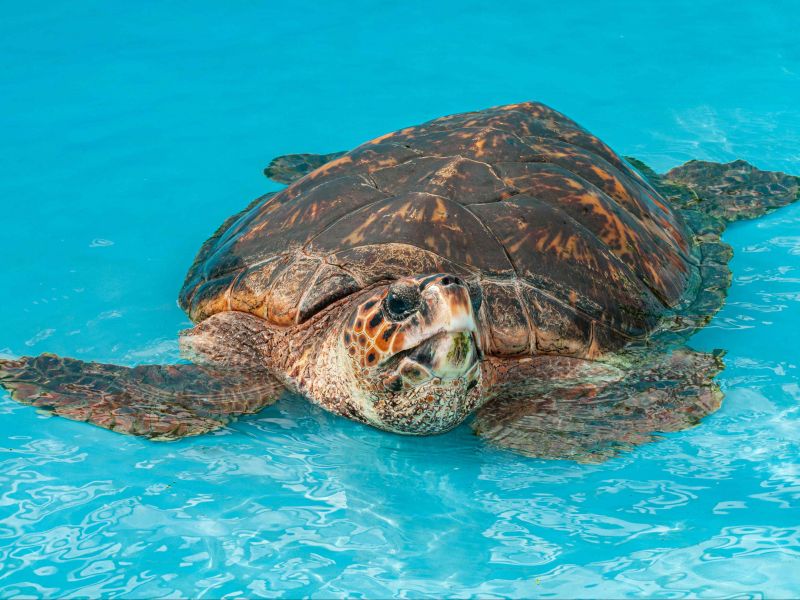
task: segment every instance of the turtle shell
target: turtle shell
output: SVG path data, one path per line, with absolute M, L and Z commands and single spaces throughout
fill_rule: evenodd
M 303 322 L 333 302 L 381 280 L 441 272 L 457 274 L 481 285 L 484 300 L 480 316 L 487 353 L 504 356 L 544 353 L 593 356 L 650 332 L 665 312 L 679 303 L 698 275 L 690 235 L 681 218 L 640 174 L 596 137 L 560 113 L 538 103 L 523 103 L 445 117 L 379 137 L 324 165 L 278 193 L 264 197 L 230 220 L 205 244 L 189 272 L 180 297 L 181 306 L 197 321 L 224 310 L 246 311 L 283 327 Z

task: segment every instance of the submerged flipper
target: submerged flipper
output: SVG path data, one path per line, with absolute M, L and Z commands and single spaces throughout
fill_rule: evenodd
M 742 160 L 724 164 L 694 160 L 671 170 L 662 177 L 663 182 L 688 189 L 693 197 L 683 195 L 687 209 L 699 210 L 711 216 L 728 222 L 759 217 L 774 209 L 790 204 L 800 198 L 800 178 L 780 172 L 763 171 Z
M 703 417 L 719 408 L 722 393 L 712 379 L 722 368 L 720 356 L 682 348 L 667 354 L 658 354 L 624 366 L 623 376 L 615 380 L 593 376 L 591 362 L 583 373 L 578 371 L 554 385 L 541 385 L 541 367 L 528 377 L 515 377 L 516 381 L 501 386 L 496 390 L 497 396 L 479 410 L 473 423 L 475 432 L 495 445 L 532 457 L 575 460 L 581 462 L 600 462 L 634 446 L 650 441 L 660 432 L 674 432 L 696 425 Z
M 692 160 L 661 175 L 656 173 L 644 163 L 634 158 L 627 158 L 665 198 L 683 210 L 696 233 L 701 234 L 711 229 L 721 230 L 726 222 L 760 217 L 774 209 L 788 205 L 800 199 L 800 177 L 779 172 L 761 170 L 743 160 L 738 160 L 728 163 L 720 163 Z M 717 228 L 708 222 L 703 225 L 702 220 L 716 222 Z
M 733 254 L 731 247 L 720 238 L 728 223 L 738 220 L 756 218 L 776 209 L 800 200 L 800 177 L 779 172 L 763 171 L 742 160 L 723 164 L 696 160 L 690 161 L 663 174 L 658 174 L 636 158 L 626 158 L 644 176 L 651 185 L 678 210 L 694 233 L 694 240 L 697 246 L 700 280 L 694 294 L 688 296 L 688 305 L 677 307 L 670 324 L 658 336 L 658 343 L 683 343 L 696 330 L 706 325 L 724 303 L 731 280 L 731 272 L 728 264 Z
M 279 183 L 290 184 L 325 164 L 345 154 L 345 152 L 336 152 L 328 154 L 293 154 L 276 157 L 271 162 L 264 170 L 264 174 L 270 179 Z
M 146 365 L 132 367 L 88 362 L 46 354 L 14 360 L 0 360 L 0 385 L 8 390 L 14 400 L 75 420 L 88 422 L 114 431 L 161 440 L 175 439 L 204 433 L 221 427 L 239 415 L 255 413 L 277 400 L 284 388 L 265 367 L 260 348 L 265 342 L 263 321 L 242 313 L 221 313 L 182 333 L 182 350 L 200 364 Z
M 257 412 L 277 399 L 282 388 L 268 372 L 240 370 L 222 367 L 187 364 L 165 365 L 144 365 L 133 368 L 109 364 L 89 363 L 74 359 L 44 354 L 36 357 L 26 357 L 16 360 L 0 360 L 0 384 L 10 392 L 13 399 L 73 420 L 86 421 L 117 432 L 147 437 L 156 440 L 170 440 L 204 433 L 221 427 L 238 415 Z

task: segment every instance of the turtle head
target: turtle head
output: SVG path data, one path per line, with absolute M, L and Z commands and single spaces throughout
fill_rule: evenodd
M 379 428 L 405 434 L 428 434 L 446 431 L 456 426 L 482 402 L 480 350 L 476 341 L 477 329 L 475 315 L 480 302 L 479 287 L 470 294 L 470 287 L 455 275 L 438 274 L 424 277 L 404 278 L 377 290 L 354 308 L 341 334 L 341 342 L 352 377 L 354 389 L 352 395 L 366 421 Z

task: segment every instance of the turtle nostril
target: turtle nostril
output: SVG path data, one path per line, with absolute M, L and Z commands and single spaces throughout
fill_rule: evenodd
M 455 276 L 444 276 L 440 281 L 441 286 L 457 285 L 461 285 L 463 284 L 461 279 Z

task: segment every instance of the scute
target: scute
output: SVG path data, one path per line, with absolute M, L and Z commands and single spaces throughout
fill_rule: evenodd
M 498 163 L 497 168 L 506 183 L 516 188 L 518 193 L 535 198 L 561 211 L 590 231 L 617 257 L 633 270 L 638 278 L 648 286 L 649 290 L 670 306 L 678 301 L 684 291 L 690 272 L 687 260 L 678 244 L 663 228 L 656 225 L 652 216 L 635 215 L 625 210 L 621 210 L 617 200 L 585 179 L 562 167 L 544 163 Z
M 335 252 L 329 259 L 331 263 L 351 274 L 360 282 L 360 288 L 382 281 L 390 281 L 407 276 L 411 273 L 449 273 L 466 277 L 476 276 L 474 271 L 465 266 L 446 259 L 438 254 L 409 244 L 394 242 L 378 242 Z
M 282 326 L 303 322 L 333 302 L 377 282 L 428 273 L 452 272 L 481 287 L 484 298 L 481 313 L 488 352 L 501 356 L 543 353 L 594 356 L 651 330 L 665 311 L 679 304 L 699 272 L 687 229 L 681 218 L 640 174 L 596 137 L 560 113 L 541 104 L 530 102 L 444 117 L 378 137 L 333 160 L 273 196 L 264 198 L 224 227 L 203 248 L 188 275 L 180 303 L 195 320 L 226 309 L 250 312 Z
M 371 173 L 371 178 L 380 189 L 393 195 L 417 191 L 445 197 L 461 204 L 468 204 L 499 201 L 514 194 L 489 164 L 460 156 L 452 157 L 438 157 L 428 156 L 413 159 L 395 166 L 382 168 Z
M 512 273 L 513 269 L 503 250 L 489 233 L 478 218 L 458 202 L 424 192 L 411 192 L 384 200 L 359 211 L 347 215 L 313 240 L 312 247 L 316 252 L 329 253 L 366 245 L 378 245 L 388 242 L 404 244 L 437 254 L 473 270 L 499 275 Z
M 493 324 L 487 333 L 487 339 L 484 345 L 490 355 L 528 355 L 535 343 L 531 320 L 526 309 L 526 303 L 520 292 L 520 287 L 515 280 L 504 282 L 496 282 L 488 281 L 483 283 L 482 288 L 484 299 L 481 309 L 486 320 Z
M 642 335 L 652 326 L 662 307 L 643 282 L 592 233 L 568 215 L 549 204 L 529 196 L 516 196 L 507 201 L 477 206 L 472 208 L 491 229 L 505 249 L 515 268 L 516 275 L 530 285 L 595 320 L 603 319 L 613 328 L 632 335 Z

